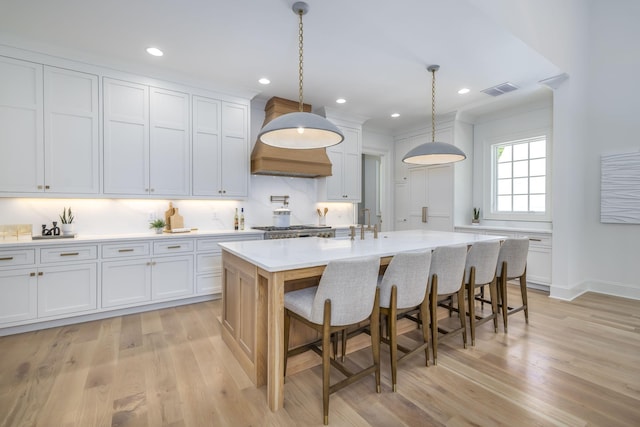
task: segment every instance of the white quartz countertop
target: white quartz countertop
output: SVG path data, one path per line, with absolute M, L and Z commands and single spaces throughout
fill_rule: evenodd
M 241 236 L 254 235 L 261 240 L 264 231 L 250 229 L 242 231 L 226 230 L 193 230 L 189 232 L 179 233 L 165 233 L 157 234 L 152 231 L 137 233 L 131 233 L 96 235 L 77 234 L 74 238 L 53 238 L 33 240 L 30 237 L 17 239 L 8 237 L 4 239 L 0 238 L 0 249 L 7 249 L 13 247 L 23 247 L 49 245 L 67 245 L 93 243 L 99 243 L 111 241 L 148 240 L 175 239 L 215 237 L 223 239 L 227 237 L 232 239 L 236 236 Z
M 500 239 L 501 236 L 466 233 L 446 232 L 415 230 L 382 232 L 376 240 L 369 231 L 364 240 L 360 239 L 359 233 L 353 241 L 348 238 L 318 238 L 314 237 L 293 239 L 282 239 L 255 241 L 224 242 L 219 244 L 223 249 L 269 272 L 281 271 L 325 265 L 330 261 L 340 259 L 361 257 L 374 255 L 380 257 L 391 256 L 399 252 L 426 249 L 434 249 L 439 246 L 468 245 L 475 242 Z

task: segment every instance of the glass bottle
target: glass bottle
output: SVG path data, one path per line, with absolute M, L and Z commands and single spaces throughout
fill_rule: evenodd
M 238 230 L 239 228 L 239 223 L 238 208 L 235 208 L 234 223 L 234 230 Z
M 244 230 L 245 226 L 244 208 L 241 208 L 240 221 L 239 226 L 240 230 Z

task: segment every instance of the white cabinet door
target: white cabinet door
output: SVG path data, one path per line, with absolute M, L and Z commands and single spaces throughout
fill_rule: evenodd
M 193 96 L 193 195 L 200 196 L 211 196 L 223 198 L 231 198 L 246 197 L 248 193 L 249 162 L 248 119 L 247 106 L 198 96 Z
M 247 125 L 248 121 L 248 112 L 247 106 L 228 102 L 222 102 L 222 134 L 220 160 L 220 178 L 222 193 L 223 197 L 246 197 L 248 193 L 248 189 L 249 169 L 250 163 Z
M 44 70 L 44 127 L 45 131 L 44 146 L 45 152 L 44 159 L 45 191 L 52 193 L 85 194 L 99 194 L 99 172 L 98 76 L 47 66 Z
M 453 230 L 453 189 L 452 168 L 451 164 L 442 166 L 418 167 L 409 169 L 409 201 L 408 206 L 409 228 L 430 230 L 449 231 Z
M 186 255 L 184 256 L 176 256 L 169 258 L 154 258 L 152 262 L 152 299 L 157 300 L 181 297 L 193 294 L 194 290 L 193 273 L 193 255 Z
M 38 272 L 38 289 L 37 293 L 38 307 L 38 317 L 45 317 L 82 312 L 97 309 L 97 263 L 92 263 L 41 268 Z
M 102 262 L 102 307 L 110 307 L 140 303 L 150 301 L 151 297 L 151 261 L 148 259 L 140 259 L 136 260 Z
M 151 87 L 150 92 L 150 137 L 149 162 L 150 166 L 149 191 L 150 195 L 165 195 L 169 196 L 182 195 L 189 195 L 190 169 L 189 108 L 189 98 L 188 94 Z
M 319 181 L 319 199 L 329 201 L 360 202 L 361 198 L 361 171 L 362 166 L 361 129 L 339 126 L 345 137 L 344 141 L 340 144 L 327 148 L 327 154 L 332 164 L 332 175 L 323 179 L 323 181 Z
M 15 192 L 28 193 L 42 192 L 44 188 L 43 111 L 43 92 L 42 65 L 6 58 L 0 56 L 0 192 L 11 193 Z
M 203 97 L 193 96 L 193 157 L 192 161 L 193 167 L 193 174 L 192 191 L 195 196 L 221 196 L 220 167 L 221 159 L 220 136 L 221 128 L 221 101 Z
M 37 314 L 37 280 L 35 267 L 28 269 L 16 269 L 0 271 L 0 324 L 27 320 L 36 318 Z
M 149 193 L 149 92 L 148 86 L 105 78 L 103 82 L 104 106 L 104 194 L 122 194 L 141 195 Z

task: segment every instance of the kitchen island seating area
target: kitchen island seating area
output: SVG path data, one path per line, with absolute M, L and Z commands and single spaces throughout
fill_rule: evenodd
M 385 270 L 396 254 L 415 251 L 432 251 L 437 248 L 461 247 L 460 275 L 445 287 L 455 293 L 463 292 L 464 274 L 467 248 L 477 242 L 505 240 L 502 236 L 416 230 L 405 231 L 380 233 L 380 238 L 359 240 L 313 238 L 250 242 L 229 242 L 220 244 L 223 251 L 223 289 L 222 338 L 256 386 L 267 385 L 267 400 L 271 410 L 276 411 L 283 406 L 285 343 L 285 295 L 290 291 L 317 286 L 327 265 L 332 261 L 374 256 L 380 260 L 381 273 Z M 290 342 L 292 348 L 309 342 L 318 341 L 319 337 L 306 334 L 296 325 L 296 333 L 292 332 Z M 463 309 L 461 316 L 460 333 L 466 334 Z
M 379 305 L 379 291 L 376 285 L 380 262 L 377 256 L 356 259 L 338 260 L 329 262 L 322 275 L 318 286 L 285 293 L 284 301 L 285 312 L 284 323 L 284 372 L 286 376 L 286 366 L 288 357 L 311 349 L 322 357 L 323 423 L 328 425 L 329 395 L 370 374 L 375 373 L 376 392 L 380 394 L 380 370 Z M 340 332 L 345 336 L 347 327 L 356 325 L 365 320 L 369 320 L 371 327 L 371 344 L 373 364 L 354 372 L 335 357 L 330 359 L 331 335 Z M 290 323 L 293 318 L 321 333 L 321 340 L 289 350 Z M 347 378 L 330 385 L 330 366 L 337 368 Z

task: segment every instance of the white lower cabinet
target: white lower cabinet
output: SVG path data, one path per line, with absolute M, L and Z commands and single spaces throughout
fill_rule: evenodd
M 13 269 L 5 271 L 0 271 L 0 299 L 0 324 L 29 320 L 37 317 L 37 278 L 33 268 L 25 268 L 21 269 Z
M 154 258 L 152 261 L 152 300 L 161 300 L 187 296 L 193 294 L 193 255 L 185 255 L 162 258 Z
M 97 308 L 97 263 L 93 263 L 39 268 L 37 275 L 37 286 L 38 318 L 89 311 Z

